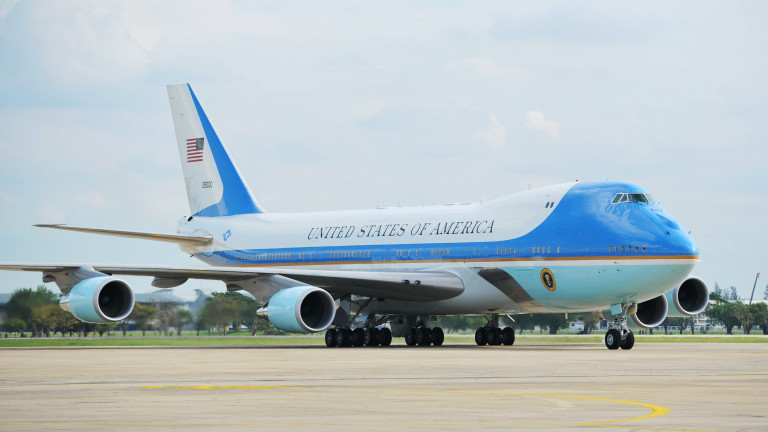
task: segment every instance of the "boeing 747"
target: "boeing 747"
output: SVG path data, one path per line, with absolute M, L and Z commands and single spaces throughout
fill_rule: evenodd
M 153 276 L 152 286 L 171 289 L 191 279 L 222 280 L 228 290 L 245 290 L 264 303 L 258 314 L 282 331 L 300 333 L 325 332 L 326 346 L 390 345 L 393 337 L 404 337 L 407 345 L 442 345 L 445 333 L 429 323 L 439 315 L 483 315 L 488 322 L 474 334 L 477 345 L 513 345 L 516 330 L 499 326 L 501 316 L 529 313 L 601 313 L 609 322 L 604 344 L 610 349 L 632 349 L 635 340 L 627 318 L 644 329 L 658 326 L 668 315 L 689 316 L 702 312 L 709 298 L 706 283 L 690 274 L 699 259 L 699 249 L 691 236 L 641 185 L 620 181 L 576 182 L 525 191 L 476 204 L 301 213 L 269 213 L 257 202 L 213 128 L 189 84 L 167 86 L 191 216 L 180 218 L 175 235 L 50 225 L 44 227 L 173 243 L 208 266 L 149 266 L 77 264 L 0 264 L 2 270 L 41 271 L 45 282 L 55 282 L 63 293 L 59 305 L 84 322 L 105 323 L 127 320 L 134 306 L 134 291 L 119 275 Z

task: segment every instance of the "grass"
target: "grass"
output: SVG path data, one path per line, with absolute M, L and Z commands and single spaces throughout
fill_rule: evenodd
M 254 346 L 291 346 L 324 345 L 324 335 L 282 336 L 252 336 L 248 335 L 204 336 L 185 335 L 181 336 L 153 336 L 147 337 L 139 335 L 124 336 L 118 335 L 106 337 L 58 337 L 44 338 L 18 337 L 0 338 L 0 348 L 55 347 L 201 347 Z M 636 340 L 641 343 L 768 343 L 768 336 L 760 335 L 732 335 L 728 336 L 714 335 L 676 335 L 636 335 Z M 553 335 L 525 334 L 517 336 L 517 342 L 525 343 L 602 343 L 603 334 L 581 335 Z M 473 335 L 457 335 L 447 334 L 445 344 L 474 344 Z M 395 339 L 394 344 L 403 345 L 402 339 Z
M 9 347 L 171 347 L 175 346 L 182 347 L 192 346 L 197 347 L 242 346 L 280 345 L 288 346 L 295 345 L 324 345 L 324 339 L 320 337 L 285 337 L 251 336 L 236 336 L 190 337 L 186 336 L 176 337 L 132 337 L 112 336 L 105 337 L 71 338 L 67 337 L 45 338 L 16 338 L 0 339 L 0 348 Z

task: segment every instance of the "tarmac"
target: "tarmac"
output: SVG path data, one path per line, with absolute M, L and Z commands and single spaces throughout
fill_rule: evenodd
M 133 431 L 137 430 L 234 431 L 449 431 L 536 430 L 559 431 L 607 429 L 621 431 L 768 431 L 768 343 L 642 343 L 627 351 L 609 351 L 600 343 L 521 343 L 511 347 L 479 347 L 468 344 L 437 347 L 329 348 L 314 346 L 289 347 L 193 348 L 0 348 L 0 430 L 27 431 L 90 430 Z

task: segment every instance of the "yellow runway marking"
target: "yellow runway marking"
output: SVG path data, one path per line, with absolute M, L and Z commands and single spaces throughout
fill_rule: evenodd
M 410 389 L 357 388 L 345 387 L 304 387 L 270 386 L 226 385 L 205 385 L 201 386 L 142 386 L 142 388 L 155 389 L 182 390 L 223 390 L 236 389 L 253 390 L 276 389 L 327 390 L 354 391 L 366 390 L 370 391 L 444 393 L 511 396 L 540 397 L 563 398 L 626 404 L 647 408 L 652 411 L 645 415 L 635 417 L 573 424 L 572 426 L 598 426 L 613 423 L 643 420 L 663 416 L 670 413 L 670 409 L 660 406 L 638 402 L 613 399 L 582 396 L 550 394 L 527 393 L 488 391 L 454 390 Z

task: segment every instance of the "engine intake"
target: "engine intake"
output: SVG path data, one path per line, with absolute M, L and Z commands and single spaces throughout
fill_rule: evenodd
M 122 321 L 128 317 L 132 311 L 135 301 L 134 293 L 130 287 L 125 281 L 108 276 L 85 279 L 73 287 L 68 294 L 60 299 L 60 307 L 64 310 L 69 312 L 81 321 L 97 324 L 104 324 Z
M 282 289 L 270 298 L 267 306 L 259 309 L 258 316 L 267 319 L 277 328 L 282 331 L 300 333 L 311 333 L 325 330 L 332 322 L 335 315 L 335 305 L 334 300 L 330 294 L 321 288 L 306 285 Z
M 661 325 L 667 316 L 668 303 L 667 298 L 663 295 L 661 295 L 636 305 L 636 313 L 631 314 L 632 319 L 639 327 L 646 329 L 651 329 Z
M 675 310 L 671 310 L 668 316 L 673 317 L 684 317 L 696 315 L 704 311 L 708 304 L 709 300 L 709 292 L 705 282 L 696 276 L 691 276 L 676 287 L 665 294 L 667 300 L 675 306 Z

